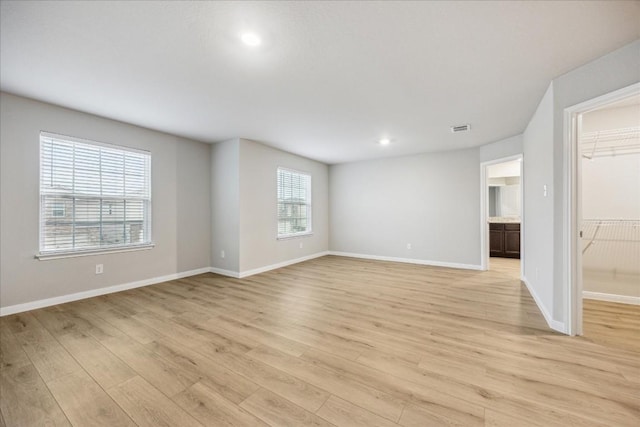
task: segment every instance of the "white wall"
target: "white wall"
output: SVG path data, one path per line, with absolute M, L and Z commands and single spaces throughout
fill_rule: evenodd
M 199 157 L 208 158 L 210 147 L 204 144 L 5 93 L 0 93 L 0 233 L 0 305 L 4 307 L 178 273 L 187 270 L 208 267 L 210 258 L 209 162 L 197 161 Z M 41 130 L 98 141 L 148 150 L 152 153 L 152 230 L 155 247 L 150 250 L 41 261 L 34 258 L 39 249 L 38 225 L 39 217 L 39 134 Z M 94 275 L 96 263 L 104 263 L 104 275 Z M 191 204 L 200 212 L 193 212 L 180 204 Z
M 543 97 L 523 135 L 524 163 L 524 222 L 522 230 L 524 245 L 523 253 L 524 257 L 524 277 L 541 310 L 548 320 L 552 319 L 554 303 L 553 264 L 553 167 L 553 99 L 554 89 L 552 83 Z M 547 189 L 546 197 L 544 193 L 545 185 Z
M 512 137 L 481 146 L 479 149 L 480 162 L 485 162 L 517 155 L 523 153 L 523 135 L 519 134 Z
M 636 219 L 640 220 L 640 154 L 628 155 L 595 157 L 591 160 L 582 158 L 582 218 L 601 218 Z M 640 105 L 636 104 L 624 107 L 603 109 L 583 114 L 582 121 L 582 132 L 594 132 L 621 129 L 640 126 Z M 640 144 L 639 139 L 625 141 L 629 143 Z
M 176 235 L 177 271 L 182 272 L 189 271 L 210 266 L 211 206 L 211 171 L 209 159 L 212 145 L 188 141 L 189 143 L 179 145 L 176 150 L 176 168 L 177 237 Z M 157 191 L 163 191 L 160 187 Z
M 582 164 L 582 214 L 584 219 L 633 219 L 640 220 L 640 154 L 612 157 L 598 157 L 593 160 L 583 159 Z
M 239 268 L 242 273 L 272 265 L 326 252 L 329 247 L 328 178 L 328 165 L 266 146 L 250 140 L 240 139 L 239 175 L 240 205 L 240 261 Z M 281 166 L 311 174 L 312 188 L 312 235 L 280 240 L 277 239 L 277 182 L 276 169 Z
M 332 251 L 374 256 L 399 258 L 428 262 L 458 264 L 480 268 L 480 181 L 478 149 L 464 150 L 334 165 L 330 167 L 330 247 Z M 406 249 L 409 242 L 413 248 Z
M 211 267 L 235 273 L 239 271 L 240 265 L 239 239 L 240 235 L 239 208 L 240 204 L 239 171 L 239 161 L 240 157 L 239 150 L 240 143 L 238 139 L 213 144 L 211 151 L 211 218 L 212 222 L 211 233 Z M 225 254 L 223 259 L 221 254 L 223 250 Z
M 591 161 L 583 159 L 582 184 L 582 211 L 584 219 L 629 219 L 640 220 L 640 154 L 612 157 L 599 157 Z M 583 255 L 583 287 L 585 291 L 640 297 L 640 228 L 611 223 L 600 228 L 596 240 Z M 583 248 L 593 238 L 594 226 L 589 226 L 583 241 Z

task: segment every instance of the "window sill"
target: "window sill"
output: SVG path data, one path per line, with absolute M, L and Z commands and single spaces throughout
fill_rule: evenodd
M 147 250 L 151 249 L 155 247 L 154 242 L 149 244 L 130 246 L 125 246 L 109 248 L 104 248 L 80 251 L 76 251 L 41 253 L 35 255 L 35 258 L 42 261 L 48 260 L 79 257 L 88 256 L 101 255 L 115 253 L 127 252 Z
M 309 237 L 313 236 L 313 232 L 303 232 L 305 233 L 289 234 L 291 235 L 279 236 L 278 235 L 277 240 L 288 240 L 297 238 L 302 237 Z

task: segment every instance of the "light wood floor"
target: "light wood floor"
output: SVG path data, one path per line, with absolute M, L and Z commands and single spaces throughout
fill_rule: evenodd
M 550 331 L 524 286 L 517 280 L 518 268 L 512 260 L 492 261 L 493 272 L 476 272 L 328 256 L 241 280 L 208 274 L 1 318 L 0 391 L 1 425 L 14 426 L 74 425 L 79 426 L 301 425 L 378 426 L 528 426 L 638 426 L 640 422 L 640 354 L 638 348 L 639 308 L 594 304 L 585 321 L 589 337 L 570 338 Z

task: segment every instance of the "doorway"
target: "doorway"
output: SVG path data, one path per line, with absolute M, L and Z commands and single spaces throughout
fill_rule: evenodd
M 523 174 L 522 155 L 518 155 L 487 162 L 481 164 L 482 208 L 481 223 L 482 257 L 481 261 L 483 270 L 495 271 L 511 278 L 518 279 L 522 277 L 522 243 L 523 196 L 522 192 Z
M 565 176 L 566 204 L 565 252 L 567 261 L 565 265 L 567 313 L 567 332 L 571 335 L 585 335 L 590 339 L 627 348 L 634 343 L 629 336 L 629 326 L 640 313 L 640 241 L 640 119 L 640 83 L 565 110 L 565 151 L 569 160 Z
M 592 340 L 640 351 L 640 343 L 634 343 L 625 332 L 636 323 L 640 310 L 628 305 L 640 304 L 640 95 L 635 95 L 583 114 L 579 117 L 580 129 L 578 144 L 581 154 L 581 191 L 580 196 L 582 224 L 582 237 L 581 241 L 583 297 L 583 335 Z

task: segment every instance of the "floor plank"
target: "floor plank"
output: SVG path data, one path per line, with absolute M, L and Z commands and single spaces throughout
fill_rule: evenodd
M 4 367 L 0 372 L 0 411 L 7 426 L 70 426 L 69 422 L 63 412 L 33 365 L 32 364 Z
M 146 346 L 147 348 L 176 365 L 182 366 L 189 371 L 202 382 L 229 400 L 238 403 L 245 399 L 259 388 L 257 384 L 236 372 L 228 369 L 216 362 L 214 359 L 207 357 L 206 352 L 200 353 L 192 349 L 180 346 L 180 344 L 169 339 L 158 340 Z
M 20 319 L 28 319 L 25 323 L 18 320 L 14 324 L 20 323 L 21 326 L 14 333 L 17 340 L 45 382 L 47 382 L 65 375 L 81 370 L 81 368 L 77 363 L 53 336 L 31 315 L 27 313 L 19 316 Z
M 87 425 L 108 427 L 115 426 L 135 426 L 133 422 L 122 410 L 86 372 L 80 371 L 52 380 L 47 385 L 69 419 L 74 426 L 83 426 Z
M 332 424 L 317 416 L 312 413 L 305 410 L 285 399 L 264 389 L 260 389 L 246 400 L 240 404 L 240 406 L 272 426 L 292 427 L 305 426 L 316 426 L 320 427 L 331 426 Z
M 325 369 L 301 359 L 292 357 L 276 350 L 265 347 L 260 347 L 249 352 L 249 356 L 293 375 L 319 388 L 330 390 L 335 395 L 347 399 L 372 412 L 395 422 L 399 418 L 404 406 L 402 401 L 382 391 L 361 383 L 354 382 L 330 370 Z
M 194 418 L 178 406 L 159 391 L 140 377 L 135 377 L 107 391 L 110 395 L 127 413 L 135 422 L 139 426 L 157 427 L 159 426 L 168 427 L 179 426 L 183 427 L 202 426 Z
M 109 388 L 121 383 L 135 376 L 136 372 L 119 359 L 119 358 L 109 351 L 90 335 L 80 332 L 71 332 L 58 337 L 59 342 L 94 379 L 103 388 Z
M 316 386 L 297 377 L 284 370 L 279 369 L 261 361 L 251 357 L 234 355 L 225 353 L 221 354 L 217 353 L 208 355 L 213 360 L 228 369 L 238 373 L 251 380 L 262 387 L 278 394 L 289 400 L 299 406 L 311 412 L 315 412 L 326 400 L 329 396 L 329 393 Z
M 316 413 L 319 416 L 329 421 L 337 426 L 352 427 L 390 427 L 397 426 L 397 424 L 374 414 L 347 401 L 333 396 L 332 395 Z
M 173 400 L 185 410 L 198 420 L 205 425 L 210 425 L 234 427 L 245 426 L 249 427 L 256 426 L 266 426 L 263 422 L 205 385 L 201 382 L 195 384 L 183 392 L 175 396 Z

